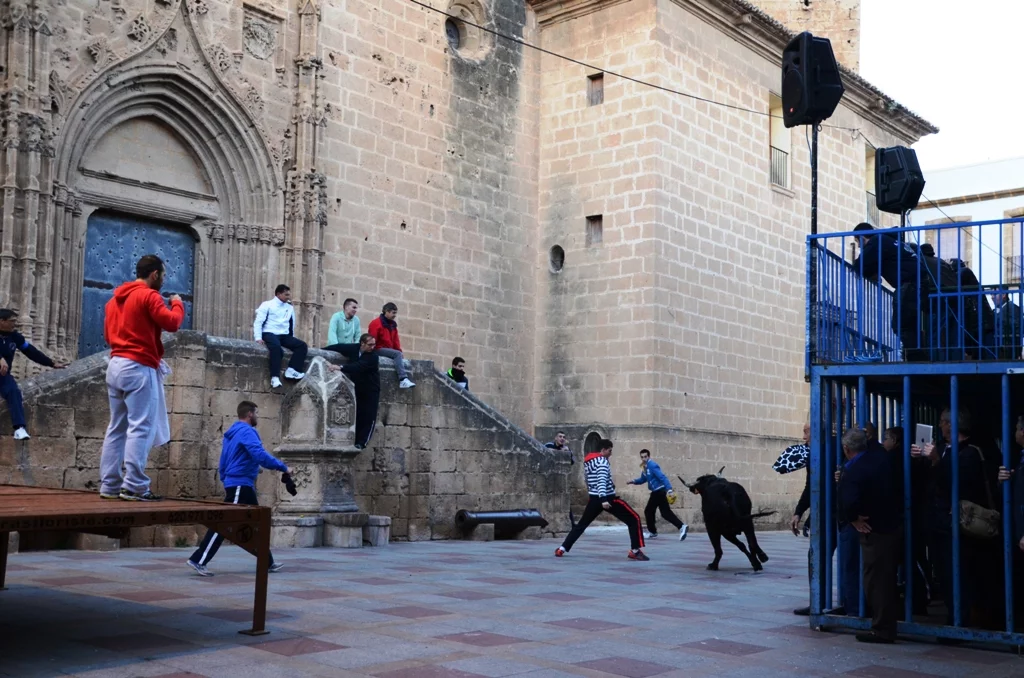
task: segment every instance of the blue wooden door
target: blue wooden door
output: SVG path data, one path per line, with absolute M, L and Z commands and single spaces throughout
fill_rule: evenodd
M 186 315 L 182 328 L 191 328 L 193 299 L 195 240 L 191 233 L 181 229 L 129 216 L 100 211 L 90 216 L 88 221 L 84 265 L 84 285 L 82 307 L 82 323 L 79 341 L 79 357 L 84 357 L 107 349 L 103 334 L 104 308 L 115 288 L 125 282 L 135 280 L 135 265 L 142 256 L 154 253 L 165 262 L 166 272 L 164 285 L 161 292 L 165 297 L 175 293 L 180 294 L 185 304 Z

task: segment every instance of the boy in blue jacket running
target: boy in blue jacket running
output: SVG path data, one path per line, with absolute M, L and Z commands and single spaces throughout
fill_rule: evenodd
M 259 505 L 254 485 L 262 467 L 288 473 L 288 467 L 265 450 L 256 428 L 258 422 L 257 404 L 244 400 L 237 407 L 238 421 L 224 433 L 219 469 L 219 476 L 225 488 L 225 503 Z M 208 577 L 214 575 L 205 567 L 215 556 L 225 537 L 212 530 L 208 530 L 199 546 L 186 563 L 201 576 Z M 278 572 L 282 567 L 282 563 L 275 563 L 271 553 L 269 572 Z
M 669 481 L 656 462 L 650 459 L 650 451 L 644 448 L 640 453 L 642 464 L 642 473 L 640 477 L 627 483 L 638 485 L 647 484 L 651 493 L 644 512 L 650 538 L 657 538 L 656 515 L 656 510 L 660 509 L 662 517 L 678 529 L 680 542 L 686 538 L 688 526 L 681 521 L 671 509 L 668 499 L 668 495 L 674 495 L 674 491 Z

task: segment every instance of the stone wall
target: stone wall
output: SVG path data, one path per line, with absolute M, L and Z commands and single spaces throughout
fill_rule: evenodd
M 393 365 L 382 358 L 382 392 L 378 426 L 369 447 L 354 459 L 353 490 L 360 512 L 392 517 L 392 538 L 405 540 L 454 538 L 454 516 L 457 509 L 484 510 L 538 508 L 549 521 L 548 533 L 568 531 L 568 458 L 554 454 L 474 396 L 457 389 L 427 361 L 413 361 L 414 389 L 399 390 Z M 171 443 L 153 450 L 148 467 L 155 492 L 169 496 L 219 500 L 224 497 L 216 475 L 223 432 L 234 422 L 237 403 L 248 398 L 259 404 L 259 429 L 266 448 L 272 451 L 282 438 L 281 404 L 293 387 L 269 391 L 266 350 L 254 342 L 211 337 L 195 332 L 166 335 L 167 360 L 174 371 L 165 385 L 171 425 Z M 100 448 L 109 417 L 104 380 L 106 353 L 77 361 L 65 370 L 47 372 L 22 384 L 32 439 L 18 443 L 9 436 L 0 437 L 0 482 L 98 491 Z M 130 545 L 170 545 L 196 542 L 196 529 L 147 528 L 133 532 Z M 274 503 L 281 484 L 277 473 L 262 473 L 257 488 L 264 503 Z M 5 410 L 0 415 L 0 431 L 11 426 Z M 314 356 L 339 358 L 336 354 L 314 351 Z
M 602 101 L 588 101 L 588 80 L 598 72 L 545 54 L 541 63 L 540 224 L 538 345 L 536 430 L 540 439 L 557 429 L 574 430 L 579 444 L 590 431 L 603 430 L 621 444 L 612 466 L 634 472 L 637 449 L 648 447 L 664 465 L 690 476 L 727 466 L 728 476 L 746 485 L 756 505 L 793 507 L 802 489 L 803 477 L 778 476 L 769 467 L 779 452 L 797 439 L 808 414 L 808 389 L 803 380 L 805 241 L 809 228 L 810 180 L 809 155 L 802 128 L 788 130 L 792 181 L 788 187 L 772 184 L 769 104 L 780 88 L 781 32 L 771 50 L 753 37 L 759 31 L 783 30 L 776 24 L 741 21 L 744 2 L 636 0 L 593 3 L 566 12 L 560 3 L 536 3 L 543 47 L 584 57 L 595 66 L 732 106 L 726 107 L 648 87 L 604 73 Z M 910 143 L 914 134 L 885 125 L 864 109 L 865 83 L 846 75 L 847 96 L 819 135 L 819 231 L 848 230 L 865 218 L 867 139 L 879 146 Z M 564 265 L 558 272 L 548 266 L 548 251 L 556 245 L 564 249 Z M 588 235 L 588 218 L 600 214 L 604 231 L 599 240 Z M 641 501 L 641 492 L 625 490 L 627 496 Z
M 817 36 L 829 38 L 838 62 L 853 71 L 859 71 L 861 0 L 751 0 L 751 4 L 756 5 L 796 34 L 807 30 Z

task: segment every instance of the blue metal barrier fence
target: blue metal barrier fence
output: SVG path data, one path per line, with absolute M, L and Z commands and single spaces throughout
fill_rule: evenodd
M 811 381 L 811 511 L 814 526 L 809 554 L 811 626 L 869 630 L 863 580 L 856 609 L 834 614 L 850 576 L 863 577 L 852 564 L 851 542 L 842 538 L 837 526 L 835 472 L 843 462 L 842 434 L 848 429 L 873 423 L 879 436 L 890 428 L 902 428 L 902 446 L 893 450 L 894 472 L 902 471 L 903 540 L 900 553 L 903 587 L 901 634 L 1024 646 L 1024 627 L 1014 615 L 1022 606 L 1013 593 L 1024 586 L 1024 553 L 1018 542 L 1024 527 L 1024 497 L 1013 497 L 1012 483 L 996 480 L 998 465 L 1024 475 L 1024 457 L 1015 442 L 1018 418 L 1024 415 L 1024 375 L 1022 324 L 1020 274 L 1007 262 L 1024 260 L 1024 221 L 1017 219 L 940 227 L 932 226 L 812 236 L 808 238 L 808 280 L 816 286 L 808 304 L 807 366 Z M 978 478 L 990 483 L 1001 522 L 1000 535 L 986 540 L 962 532 L 960 506 L 964 495 L 977 496 Z M 934 427 L 938 459 L 948 454 L 950 472 L 948 494 L 921 481 L 934 477 L 933 461 L 911 452 L 917 423 Z M 1001 246 L 993 252 L 979 239 L 969 256 L 958 236 L 955 262 L 944 261 L 942 230 L 999 229 Z M 999 256 L 998 277 L 982 285 L 972 269 Z M 935 258 L 920 250 L 926 231 L 938 232 Z M 848 256 L 850 242 L 859 244 Z

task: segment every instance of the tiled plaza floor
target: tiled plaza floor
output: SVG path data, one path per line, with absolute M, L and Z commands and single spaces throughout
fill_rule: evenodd
M 188 549 L 144 549 L 110 553 L 56 552 L 11 555 L 7 590 L 0 593 L 0 675 L 22 678 L 54 675 L 240 678 L 316 676 L 402 678 L 469 678 L 480 676 L 639 678 L 654 676 L 774 678 L 835 675 L 880 678 L 979 676 L 994 678 L 1024 675 L 1024 660 L 1011 654 L 906 641 L 889 647 L 863 646 L 850 635 L 812 632 L 791 610 L 807 601 L 806 540 L 782 533 L 763 534 L 762 545 L 771 557 L 763 574 L 753 576 L 743 555 L 727 548 L 720 572 L 704 571 L 712 550 L 704 534 L 693 534 L 682 544 L 667 534 L 647 547 L 651 563 L 627 562 L 625 533 L 605 530 L 586 534 L 567 558 L 553 558 L 556 541 L 395 543 L 385 548 L 280 550 L 276 555 L 286 568 L 270 577 L 268 635 L 254 638 L 238 634 L 250 618 L 255 560 L 237 548 L 225 546 L 210 567 L 218 576 L 202 579 L 184 565 Z

